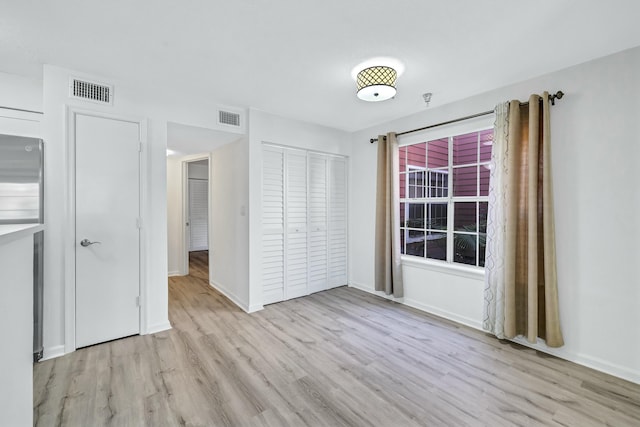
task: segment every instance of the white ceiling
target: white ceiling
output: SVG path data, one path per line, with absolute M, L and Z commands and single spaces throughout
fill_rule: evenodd
M 0 0 L 0 71 L 41 78 L 43 62 L 129 81 L 169 92 L 191 92 L 225 105 L 258 108 L 272 113 L 351 131 L 423 110 L 422 92 L 433 92 L 432 107 L 440 105 L 632 47 L 640 45 L 639 0 L 548 0 L 526 1 L 500 0 L 326 0 L 320 1 L 286 0 L 135 0 L 55 0 Z M 394 57 L 403 62 L 406 69 L 398 81 L 397 98 L 377 104 L 357 100 L 350 72 L 356 64 L 376 56 Z

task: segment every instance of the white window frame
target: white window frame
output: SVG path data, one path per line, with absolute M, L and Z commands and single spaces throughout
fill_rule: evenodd
M 422 193 L 426 195 L 426 182 L 425 177 L 428 169 L 418 166 L 407 164 L 407 169 L 406 176 L 407 174 L 406 185 L 406 194 L 410 196 L 412 186 L 417 189 L 419 185 L 417 184 L 411 184 L 410 174 L 416 174 L 421 172 L 424 173 L 421 188 L 422 186 Z
M 480 186 L 480 170 L 483 165 L 489 165 L 490 161 L 480 161 L 480 153 L 478 149 L 476 163 L 453 166 L 453 137 L 470 133 L 491 129 L 495 118 L 493 114 L 476 119 L 457 123 L 453 125 L 435 128 L 429 131 L 408 135 L 399 139 L 399 146 L 403 147 L 444 138 L 448 138 L 448 162 L 446 170 L 448 177 L 448 193 L 446 197 L 427 197 L 428 185 L 425 185 L 425 198 L 409 198 L 409 171 L 420 170 L 426 171 L 425 178 L 429 180 L 428 171 L 445 171 L 444 167 L 431 169 L 424 167 L 406 164 L 406 181 L 405 198 L 400 199 L 400 203 L 404 203 L 405 212 L 404 219 L 408 218 L 409 204 L 414 203 L 421 203 L 425 205 L 425 217 L 428 204 L 446 203 L 447 207 L 447 229 L 441 231 L 447 235 L 447 249 L 446 260 L 440 260 L 429 258 L 425 256 L 402 255 L 403 264 L 429 268 L 433 266 L 437 270 L 476 277 L 484 274 L 484 267 L 454 262 L 455 234 L 469 234 L 478 236 L 476 242 L 476 264 L 478 264 L 479 250 L 479 229 L 474 232 L 468 232 L 454 231 L 454 202 L 488 202 L 488 196 L 463 196 L 453 197 L 453 170 L 462 167 L 477 166 L 477 176 L 476 185 Z M 479 224 L 479 208 L 476 208 L 476 224 Z M 406 252 L 407 234 L 402 252 Z M 402 232 L 411 228 L 405 226 L 400 228 Z M 427 228 L 425 223 L 423 230 L 426 238 Z

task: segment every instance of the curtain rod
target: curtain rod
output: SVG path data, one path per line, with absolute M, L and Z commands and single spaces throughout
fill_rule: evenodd
M 32 113 L 39 114 L 44 114 L 43 112 L 39 111 L 30 110 L 24 109 L 15 108 L 3 106 L 0 106 L 0 109 L 6 109 L 16 111 Z
M 458 122 L 487 115 L 494 113 L 494 110 L 490 110 L 475 114 L 474 114 L 443 122 L 423 127 L 402 132 L 395 134 L 398 136 L 425 130 Z M 561 99 L 565 94 L 561 91 L 557 91 L 556 93 L 549 96 L 552 105 L 555 105 L 555 99 Z M 370 143 L 376 142 L 379 138 L 371 138 Z M 528 104 L 528 102 L 521 102 L 520 105 L 522 106 Z

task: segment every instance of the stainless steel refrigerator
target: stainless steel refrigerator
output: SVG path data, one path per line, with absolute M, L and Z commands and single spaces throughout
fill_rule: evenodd
M 44 223 L 44 146 L 43 141 L 39 139 L 0 134 L 0 224 L 32 224 Z M 43 352 L 42 321 L 43 305 L 43 257 L 44 231 L 34 234 L 34 331 L 33 335 L 34 349 L 34 361 L 41 360 Z

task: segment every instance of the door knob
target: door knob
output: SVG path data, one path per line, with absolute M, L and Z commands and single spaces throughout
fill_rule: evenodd
M 96 241 L 92 242 L 85 238 L 80 242 L 81 246 L 86 247 L 87 247 L 94 244 L 99 244 L 102 242 Z

